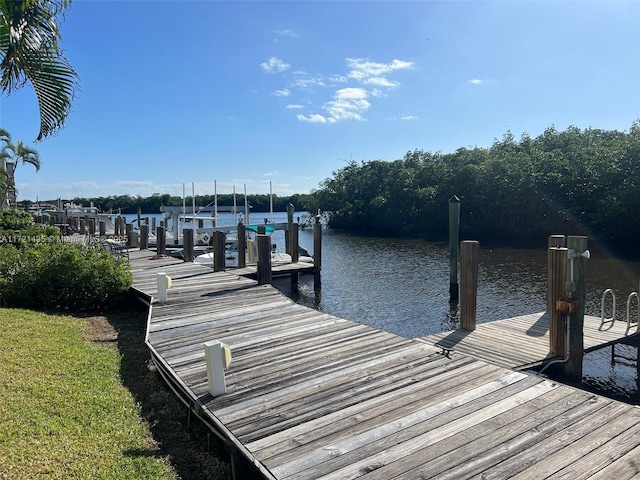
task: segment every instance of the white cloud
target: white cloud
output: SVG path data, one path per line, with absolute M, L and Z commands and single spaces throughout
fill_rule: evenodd
M 329 121 L 323 116 L 318 114 L 314 114 L 307 116 L 301 114 L 297 114 L 297 119 L 304 122 L 313 123 L 326 123 Z
M 417 116 L 409 115 L 407 116 L 405 116 L 401 117 L 401 120 L 409 121 L 410 120 L 415 120 L 419 118 Z
M 385 97 L 388 91 L 399 86 L 400 82 L 387 78 L 396 71 L 412 69 L 414 64 L 411 62 L 395 59 L 387 63 L 381 63 L 359 58 L 346 58 L 348 70 L 347 74 L 313 75 L 303 70 L 294 71 L 290 76 L 290 80 L 284 88 L 276 91 L 276 96 L 319 95 L 331 88 L 335 89 L 331 98 L 324 103 L 321 108 L 326 114 L 314 113 L 308 115 L 298 114 L 297 119 L 302 122 L 330 124 L 347 120 L 366 121 L 365 114 L 371 107 L 371 99 Z M 271 73 L 288 69 L 289 65 L 276 58 L 272 57 L 269 61 L 262 64 L 262 68 Z M 284 108 L 291 109 L 302 109 L 304 104 L 291 103 Z M 304 102 L 311 104 L 309 98 L 303 98 Z
M 470 78 L 469 83 L 471 83 L 475 85 L 480 85 L 482 82 L 482 80 L 478 79 L 471 79 Z
M 397 82 L 390 82 L 383 77 L 384 74 L 390 73 L 396 70 L 409 69 L 413 69 L 413 62 L 408 62 L 395 59 L 390 63 L 382 63 L 374 62 L 364 59 L 359 59 L 347 58 L 347 65 L 352 69 L 347 76 L 363 83 L 374 82 L 379 86 L 390 86 L 381 84 L 386 81 L 393 86 L 397 86 Z M 371 80 L 375 78 L 377 80 Z
M 302 71 L 296 71 L 294 74 L 294 78 L 289 87 L 309 90 L 315 87 L 327 87 L 322 76 L 313 76 L 306 72 Z
M 345 89 L 340 89 L 335 92 L 334 98 L 339 99 L 360 99 L 367 98 L 368 92 L 361 88 L 343 88 Z
M 294 38 L 299 38 L 298 34 L 294 31 L 290 29 L 281 29 L 279 30 L 273 30 L 273 34 L 274 33 L 281 36 L 286 36 Z
M 303 115 L 297 115 L 298 120 L 313 123 L 328 123 L 332 124 L 340 121 L 349 120 L 365 121 L 366 119 L 361 115 L 370 108 L 371 104 L 367 99 L 368 93 L 365 89 L 359 88 L 344 88 L 336 91 L 332 100 L 326 103 L 323 108 L 328 114 L 328 116 L 314 114 L 308 117 Z
M 270 57 L 267 61 L 260 64 L 261 68 L 268 73 L 275 73 L 285 71 L 290 68 L 290 65 L 275 57 Z

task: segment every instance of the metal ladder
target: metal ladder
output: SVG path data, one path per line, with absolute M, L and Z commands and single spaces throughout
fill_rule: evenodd
M 601 322 L 600 329 L 604 325 L 608 323 L 614 324 L 616 317 L 616 296 L 613 289 L 606 289 L 603 293 L 601 301 Z M 626 311 L 627 333 L 632 328 L 638 326 L 638 317 L 633 322 L 631 319 L 631 303 L 635 297 L 636 302 L 640 301 L 638 292 L 632 292 L 628 297 L 626 303 Z M 610 294 L 612 298 L 612 318 L 605 318 L 605 303 L 606 297 Z M 638 316 L 640 316 L 640 312 L 639 310 Z

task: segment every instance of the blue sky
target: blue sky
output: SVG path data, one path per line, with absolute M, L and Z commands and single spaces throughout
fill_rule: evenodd
M 42 167 L 37 174 L 30 165 L 17 167 L 18 200 L 118 195 L 182 194 L 183 183 L 189 192 L 212 194 L 215 179 L 218 192 L 269 193 L 270 183 L 274 194 L 308 193 L 350 160 L 397 160 L 413 149 L 447 153 L 462 147 L 487 147 L 510 130 L 518 139 L 523 132 L 536 137 L 548 126 L 628 130 L 640 114 L 640 1 L 579 2 L 381 1 L 106 1 L 74 0 L 61 27 L 64 52 L 80 75 L 80 88 L 65 127 L 54 137 L 32 144 L 38 133 L 38 115 L 33 91 L 28 85 L 17 94 L 0 98 L 0 126 L 40 151 Z

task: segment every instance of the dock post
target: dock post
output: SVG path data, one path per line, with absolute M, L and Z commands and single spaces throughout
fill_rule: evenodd
M 171 278 L 164 272 L 158 272 L 157 275 L 157 279 L 158 299 L 159 303 L 163 304 L 167 302 L 168 297 L 167 292 L 171 285 Z
M 585 275 L 586 259 L 588 258 L 587 241 L 587 236 L 567 236 L 567 244 L 569 261 L 567 267 L 566 277 L 568 281 L 569 286 L 568 290 L 573 292 L 573 298 L 578 300 L 578 307 L 577 312 L 569 316 L 569 351 L 570 357 L 568 361 L 565 365 L 565 375 L 569 381 L 579 384 L 582 380 L 582 368 L 584 349 L 583 329 L 584 323 L 585 301 Z
M 156 232 L 156 217 L 151 217 L 151 232 L 155 234 Z
M 290 247 L 291 251 L 290 254 L 292 263 L 297 263 L 299 260 L 299 228 L 298 223 L 291 223 L 288 238 L 290 238 Z M 297 290 L 299 279 L 299 273 L 296 271 L 292 271 L 290 277 L 292 289 Z
M 95 219 L 91 218 L 89 218 L 88 225 L 89 235 L 94 236 L 95 234 Z
M 258 257 L 257 268 L 257 279 L 259 285 L 270 284 L 272 280 L 271 261 L 271 240 L 269 236 L 259 234 L 257 237 Z
M 104 239 L 106 236 L 106 225 L 104 221 L 100 221 L 99 224 L 99 235 L 101 239 Z
M 247 246 L 246 237 L 246 229 L 244 224 L 237 224 L 237 237 L 238 247 L 237 260 L 239 268 L 246 268 L 246 244 Z
M 557 280 L 553 277 L 552 278 L 551 253 L 549 250 L 554 247 L 566 247 L 566 236 L 557 234 L 559 235 L 550 235 L 548 238 L 548 272 L 547 295 L 547 312 L 550 322 L 552 313 L 555 312 L 555 302 L 559 297 L 552 297 L 552 292 L 554 292 L 554 286 L 551 284 Z M 564 296 L 564 291 L 562 291 L 560 296 Z
M 213 397 L 226 393 L 226 383 L 224 370 L 231 364 L 231 353 L 229 347 L 220 341 L 209 341 L 204 343 L 206 369 L 207 373 L 208 387 L 209 392 Z
M 149 233 L 148 232 L 149 228 L 148 224 L 144 224 L 146 225 L 142 225 L 139 227 L 140 235 L 140 250 L 144 250 L 148 249 L 148 237 Z
M 213 239 L 214 271 L 216 272 L 221 271 L 225 271 L 226 264 L 225 245 L 225 233 L 220 231 L 213 231 Z
M 294 208 L 293 204 L 289 203 L 287 206 L 287 228 L 285 236 L 285 252 L 293 257 L 293 250 L 298 244 L 293 242 L 291 236 L 293 226 L 293 222 Z
M 547 309 L 549 320 L 549 350 L 552 355 L 556 355 L 561 358 L 565 358 L 567 354 L 566 343 L 566 316 L 559 313 L 556 308 L 556 301 L 566 296 L 566 281 L 567 249 L 563 246 L 551 246 L 548 250 L 548 274 Z
M 126 247 L 133 247 L 137 246 L 134 238 L 133 225 L 129 223 L 125 223 Z M 125 222 L 123 218 L 123 223 Z
M 164 227 L 161 226 L 156 229 L 156 251 L 158 256 L 162 256 L 165 254 L 166 246 L 166 240 L 165 231 Z
M 459 299 L 459 290 L 457 270 L 458 260 L 459 225 L 460 223 L 460 199 L 455 195 L 449 199 L 449 255 L 450 277 L 450 285 L 449 289 L 450 297 L 450 303 L 454 303 L 457 304 Z
M 193 262 L 194 256 L 194 241 L 193 243 L 194 235 L 194 230 L 190 228 L 183 230 L 183 258 L 185 262 Z
M 479 241 L 462 241 L 460 251 L 460 269 L 461 273 L 460 277 L 461 281 L 460 286 L 460 327 L 462 330 L 473 331 L 476 327 L 477 297 L 478 271 L 478 265 Z
M 80 220 L 79 218 L 79 233 L 82 235 L 86 234 L 85 233 L 85 226 L 86 226 L 84 217 L 83 219 L 82 217 Z
M 321 290 L 321 277 L 322 255 L 322 226 L 320 220 L 321 219 L 320 215 L 317 215 L 315 221 L 313 229 L 313 238 L 314 252 L 313 256 L 314 260 L 314 290 Z

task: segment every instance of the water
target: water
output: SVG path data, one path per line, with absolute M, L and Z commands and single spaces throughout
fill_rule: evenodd
M 448 244 L 418 240 L 394 239 L 356 236 L 323 230 L 322 290 L 314 292 L 312 276 L 302 276 L 298 293 L 290 292 L 288 279 L 276 282 L 276 286 L 299 303 L 344 318 L 353 320 L 409 338 L 418 337 L 458 327 L 459 311 L 449 306 L 449 277 Z M 499 248 L 481 249 L 479 259 L 477 318 L 480 323 L 546 310 L 547 250 Z M 612 364 L 610 347 L 585 355 L 583 370 L 585 387 L 636 404 L 640 403 L 635 362 L 636 348 L 621 345 L 616 347 L 616 353 L 633 360 L 618 359 Z M 586 260 L 586 314 L 600 316 L 602 292 L 611 287 L 617 294 L 617 321 L 626 321 L 626 299 L 631 292 L 639 290 L 640 262 L 623 262 L 603 255 Z M 313 234 L 311 229 L 302 229 L 299 235 L 299 245 L 313 252 Z M 284 251 L 284 233 L 276 230 L 272 237 L 280 251 Z M 234 217 L 230 214 L 221 214 L 220 225 L 233 225 Z M 271 214 L 251 214 L 252 222 L 271 219 Z M 286 222 L 286 213 L 274 213 L 273 222 Z M 632 314 L 637 318 L 637 303 L 633 302 Z M 297 212 L 293 218 L 303 215 Z M 611 311 L 609 299 L 607 311 Z

